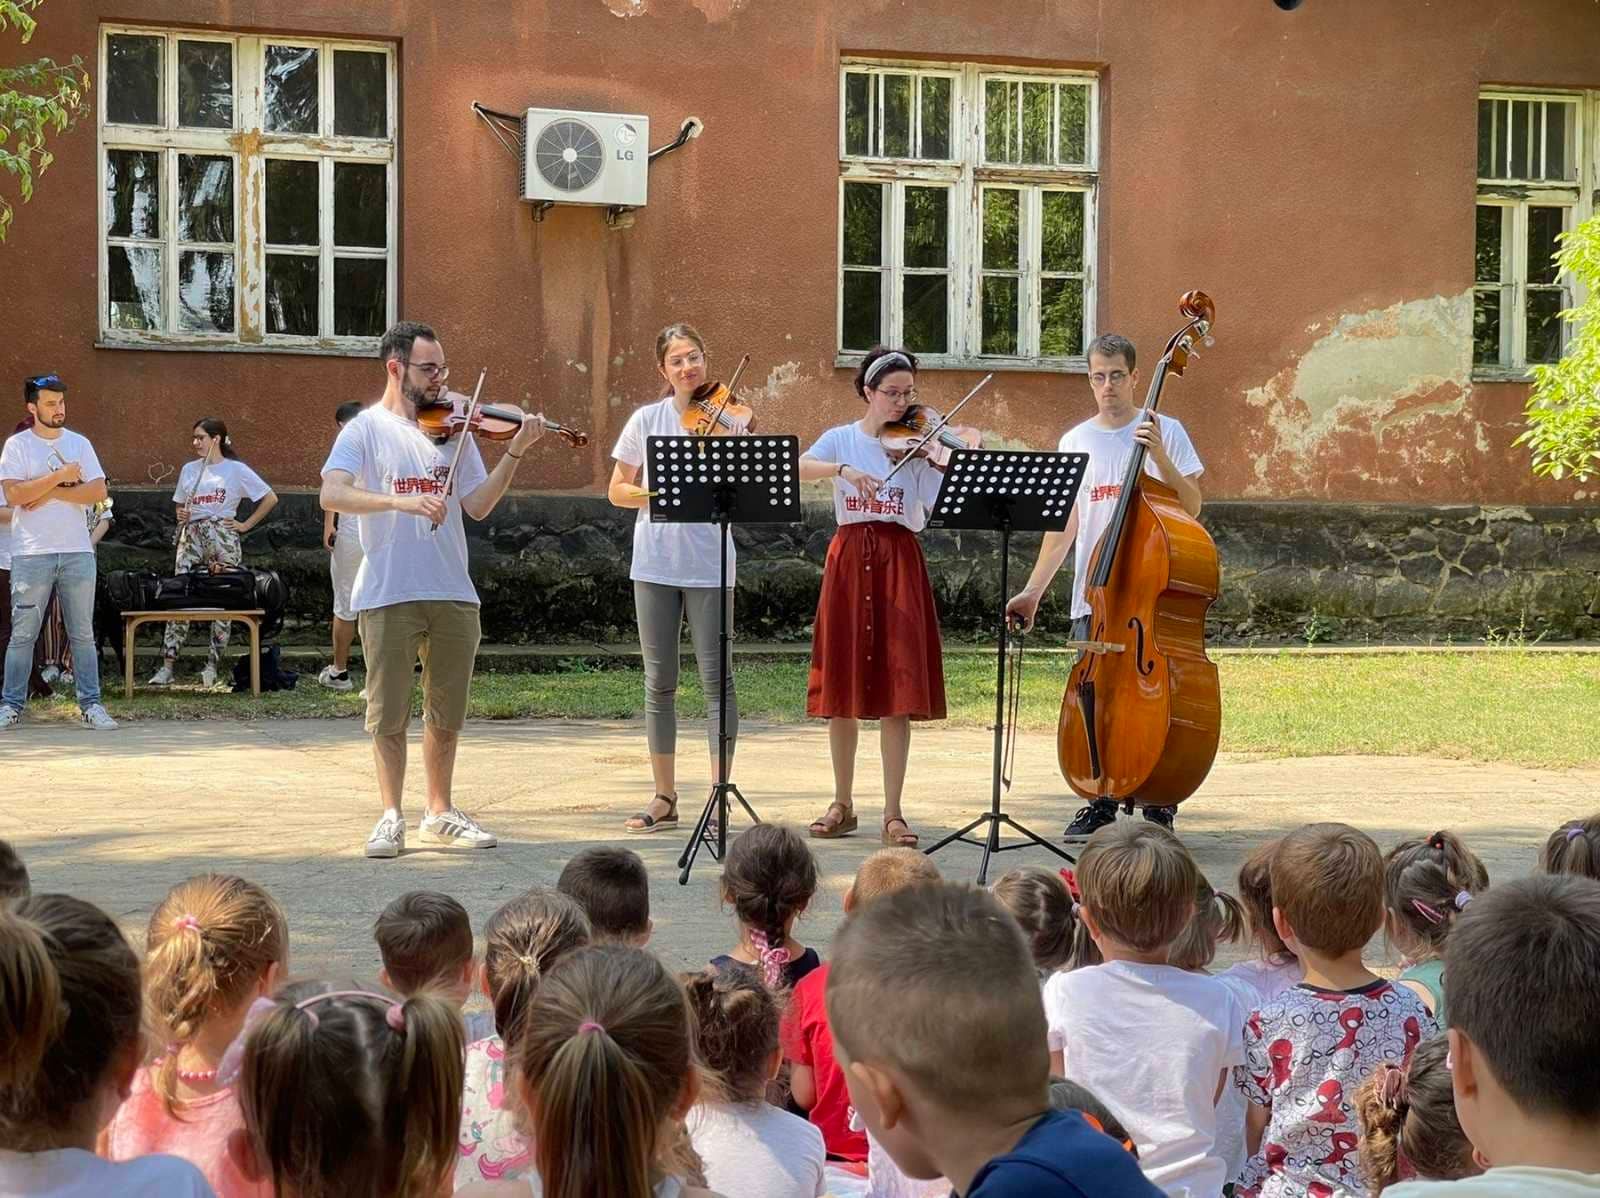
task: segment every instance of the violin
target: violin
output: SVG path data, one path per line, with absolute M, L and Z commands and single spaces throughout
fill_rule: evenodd
M 946 419 L 935 409 L 926 404 L 912 404 L 907 407 L 900 420 L 885 425 L 879 432 L 879 442 L 892 461 L 898 461 L 906 453 L 914 451 L 941 471 L 947 468 L 952 450 L 976 448 L 976 442 L 967 440 L 952 427 L 942 422 Z M 918 446 L 936 427 L 939 432 L 924 445 Z
M 540 415 L 529 414 L 516 407 L 483 404 L 478 406 L 472 417 L 470 428 L 475 435 L 490 441 L 510 441 L 525 421 L 536 421 L 547 431 L 557 434 L 572 448 L 583 448 L 589 443 L 588 434 L 563 426 Z M 443 398 L 449 402 L 418 408 L 417 422 L 422 431 L 435 441 L 444 442 L 461 432 L 467 425 L 465 401 L 470 397 L 448 391 Z
M 749 361 L 747 353 L 741 359 L 728 385 L 715 381 L 704 383 L 693 392 L 681 418 L 684 430 L 698 436 L 722 435 L 754 431 L 754 413 L 750 406 L 736 402 L 735 393 L 739 378 Z

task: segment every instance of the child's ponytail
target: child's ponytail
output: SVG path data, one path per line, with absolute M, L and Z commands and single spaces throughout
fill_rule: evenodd
M 564 955 L 591 942 L 591 923 L 581 906 L 571 897 L 551 888 L 535 887 L 502 905 L 485 924 L 484 974 L 494 1012 L 496 1032 L 508 1047 L 515 1041 L 517 1026 L 546 972 Z
M 794 829 L 781 824 L 763 823 L 746 830 L 729 847 L 722 878 L 723 899 L 733 906 L 739 922 L 748 929 L 758 956 L 763 979 L 769 987 L 778 988 L 789 957 L 785 944 L 792 920 L 807 908 L 819 885 L 816 863 L 810 849 Z
M 1552 833 L 1541 850 L 1539 860 L 1539 871 L 1548 874 L 1572 874 L 1600 880 L 1600 813 L 1584 819 L 1571 820 Z
M 1100 955 L 1080 917 L 1076 877 L 1072 869 L 1052 870 L 1030 865 L 1009 871 L 995 882 L 991 890 L 995 898 L 1016 919 L 1028 941 L 1036 967 L 1043 973 L 1101 963 Z
M 1169 948 L 1168 963 L 1177 968 L 1193 971 L 1205 970 L 1213 963 L 1219 943 L 1236 944 L 1247 935 L 1248 923 L 1244 905 L 1230 893 L 1215 891 L 1207 880 L 1201 875 L 1197 889 L 1194 913 L 1188 924 Z
M 0 1042 L 8 1046 L 0 1058 L 0 1109 L 9 1109 L 11 1091 L 26 1091 L 32 1086 L 50 1043 L 55 1039 L 64 1018 L 60 980 L 50 954 L 43 929 L 14 913 L 8 904 L 0 903 Z M 8 1130 L 0 1121 L 0 1133 Z
M 1446 1036 L 1439 1035 L 1417 1047 L 1407 1065 L 1384 1063 L 1356 1090 L 1354 1105 L 1361 1133 L 1357 1169 L 1374 1196 L 1402 1179 L 1452 1180 L 1479 1174 L 1471 1145 L 1460 1125 L 1455 1110 Z
M 1385 858 L 1385 906 L 1428 955 L 1438 957 L 1458 915 L 1466 908 L 1474 895 L 1489 887 L 1488 873 L 1481 860 L 1450 831 L 1437 831 L 1424 840 L 1409 840 L 1396 845 Z
M 390 1092 L 391 1110 L 398 1112 L 398 1142 L 404 1146 L 400 1177 L 407 1193 L 429 1198 L 454 1164 L 462 1109 L 464 1037 L 460 1014 L 452 1004 L 426 992 L 409 997 L 394 1009 L 400 1015 L 400 1059 Z

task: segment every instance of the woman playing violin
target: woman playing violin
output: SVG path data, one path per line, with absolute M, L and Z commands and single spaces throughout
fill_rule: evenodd
M 882 842 L 894 846 L 915 847 L 918 839 L 902 815 L 901 800 L 909 752 L 911 720 L 944 719 L 946 708 L 938 617 L 925 561 L 917 538 L 939 489 L 942 473 L 924 458 L 906 463 L 885 488 L 882 481 L 893 466 L 880 438 L 886 427 L 899 423 L 916 400 L 917 360 L 910 352 L 879 347 L 866 354 L 853 383 L 867 407 L 861 420 L 827 430 L 800 459 L 802 481 L 832 479 L 837 531 L 829 547 L 815 624 L 807 703 L 808 715 L 827 718 L 836 796 L 824 814 L 809 826 L 812 837 L 833 838 L 854 831 L 853 780 L 860 719 L 879 719 L 885 796 Z M 977 445 L 976 429 L 955 430 L 966 444 Z
M 727 705 L 730 742 L 738 730 L 737 702 L 732 676 L 720 680 L 719 601 L 728 605 L 731 630 L 735 550 L 729 545 L 728 590 L 720 590 L 719 528 L 713 524 L 652 523 L 647 512 L 650 484 L 645 459 L 648 436 L 683 435 L 697 395 L 707 381 L 705 344 L 699 333 L 687 323 L 675 323 L 662 330 L 656 341 L 657 368 L 669 391 L 662 399 L 633 411 L 617 441 L 608 497 L 615 506 L 637 509 L 631 570 L 645 678 L 645 721 L 655 792 L 645 809 L 625 821 L 628 832 L 650 833 L 678 826 L 675 780 L 676 710 L 680 630 L 686 615 L 708 707 L 708 736 L 712 776 L 718 782 L 718 694 Z M 747 418 L 729 404 L 719 423 L 723 431 L 743 432 Z

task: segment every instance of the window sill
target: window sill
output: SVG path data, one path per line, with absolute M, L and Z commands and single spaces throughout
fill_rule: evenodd
M 1470 377 L 1473 382 L 1521 383 L 1532 384 L 1533 380 L 1528 368 L 1476 365 L 1472 368 Z
M 1087 361 L 1081 358 L 1069 359 L 979 358 L 928 354 L 918 356 L 919 367 L 924 370 L 954 370 L 974 372 L 1023 372 L 1069 374 L 1087 374 Z M 842 352 L 836 354 L 834 364 L 836 368 L 855 368 L 866 358 L 865 352 Z
M 208 339 L 187 339 L 158 335 L 151 337 L 115 337 L 103 334 L 93 345 L 98 349 L 179 352 L 264 354 L 343 357 L 376 359 L 379 353 L 379 341 L 374 339 L 368 344 L 309 341 L 297 342 L 246 343 Z

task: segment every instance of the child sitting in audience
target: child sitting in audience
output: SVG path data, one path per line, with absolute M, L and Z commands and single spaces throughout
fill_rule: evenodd
M 1217 976 L 1227 980 L 1236 980 L 1249 986 L 1256 997 L 1245 1005 L 1253 1010 L 1274 999 L 1303 979 L 1304 971 L 1299 961 L 1284 943 L 1274 927 L 1270 869 L 1272 857 L 1281 841 L 1273 839 L 1257 847 L 1240 867 L 1237 877 L 1239 899 L 1244 910 L 1251 938 L 1260 954 L 1260 958 L 1237 962 Z
M 762 981 L 743 969 L 723 972 L 707 970 L 684 979 L 694 1023 L 699 1062 L 711 1072 L 707 1087 L 687 1121 L 693 1146 L 703 1162 L 708 1187 L 741 1198 L 816 1198 L 825 1193 L 824 1172 L 825 1153 L 821 1133 L 809 1122 L 765 1102 L 767 1084 L 778 1075 L 782 1062 L 777 1001 Z
M 654 931 L 650 913 L 649 879 L 645 865 L 637 853 L 625 848 L 601 845 L 584 849 L 569 860 L 559 877 L 557 889 L 575 900 L 583 909 L 588 918 L 594 943 L 645 947 Z
M 1480 860 L 1453 833 L 1437 831 L 1425 840 L 1415 839 L 1399 843 L 1386 855 L 1384 865 L 1385 925 L 1390 938 L 1406 959 L 1398 980 L 1418 995 L 1441 1029 L 1448 1027 L 1445 989 L 1443 984 L 1444 948 L 1452 927 L 1473 896 L 1489 887 L 1488 873 Z
M 1056 970 L 1100 963 L 1098 954 L 1075 912 L 1076 903 L 1062 873 L 1033 865 L 1012 870 L 1001 876 L 992 886 L 993 895 L 1016 919 L 1028 940 L 1042 986 Z
M 1091 1089 L 1133 1134 L 1145 1175 L 1170 1196 L 1219 1194 L 1227 1179 L 1225 1163 L 1216 1146 L 1218 1100 L 1230 1069 L 1243 1060 L 1242 1029 L 1248 1012 L 1233 991 L 1215 979 L 1169 965 L 1169 952 L 1194 913 L 1201 875 L 1187 850 L 1172 833 L 1150 822 L 1108 824 L 1092 835 L 1075 871 L 1082 897 L 1080 915 L 1106 963 L 1053 975 L 1044 991 L 1050 1045 L 1061 1075 Z
M 1538 867 L 1541 872 L 1551 874 L 1573 874 L 1600 880 L 1600 813 L 1584 819 L 1571 820 L 1550 835 L 1540 853 Z
M 1085 1087 L 1062 1078 L 1052 1077 L 1049 1086 L 1049 1102 L 1052 1109 L 1079 1111 L 1090 1124 L 1121 1143 L 1122 1147 L 1137 1159 L 1137 1148 L 1131 1136 L 1104 1104 Z
M 387 906 L 376 921 L 373 932 L 383 963 L 379 978 L 382 985 L 404 997 L 426 989 L 455 1003 L 460 1012 L 472 991 L 475 973 L 473 936 L 467 911 L 456 899 L 438 892 L 414 891 L 402 895 Z M 469 1043 L 490 1036 L 495 1030 L 491 1013 L 484 1011 L 462 1015 L 465 1039 Z
M 1243 1198 L 1363 1193 L 1356 1166 L 1358 1141 L 1353 1105 L 1355 1091 L 1384 1063 L 1406 1066 L 1414 1049 L 1438 1030 L 1430 1013 L 1413 991 L 1372 974 L 1362 962 L 1363 949 L 1383 922 L 1384 866 L 1377 845 L 1365 834 L 1341 823 L 1306 824 L 1282 839 L 1271 861 L 1275 929 L 1305 967 L 1305 980 L 1257 1011 L 1245 1026 L 1246 1061 L 1234 1076 L 1251 1105 L 1248 1140 L 1259 1147 L 1248 1162 L 1238 1194 Z
M 909 1177 L 947 1177 L 960 1198 L 1149 1198 L 1156 1193 L 1130 1155 L 1074 1112 L 1051 1110 L 1048 1099 L 1049 1070 L 1045 1018 L 1031 955 L 1018 925 L 987 892 L 966 887 L 927 884 L 908 888 L 864 904 L 846 920 L 836 937 L 827 988 L 828 1016 L 851 1097 L 869 1131 Z
M 1438 1035 L 1423 1043 L 1413 1052 L 1409 1066 L 1382 1064 L 1357 1091 L 1354 1104 L 1360 1130 L 1359 1174 L 1373 1197 L 1405 1178 L 1444 1180 L 1473 1176 L 1483 1171 L 1456 1115 L 1446 1035 Z
M 814 897 L 817 887 L 817 868 L 808 845 L 790 826 L 764 822 L 742 832 L 728 848 L 721 884 L 723 901 L 733 907 L 738 923 L 739 943 L 731 952 L 712 959 L 711 964 L 718 969 L 741 967 L 753 970 L 773 989 L 790 989 L 821 963 L 817 952 L 793 939 L 792 928 Z
M 206 873 L 175 886 L 152 914 L 146 936 L 145 1003 L 158 1043 L 165 1046 L 154 1062 L 136 1074 L 131 1091 L 107 1129 L 102 1152 L 112 1160 L 126 1160 L 156 1152 L 170 1153 L 195 1163 L 221 1198 L 249 1195 L 271 1198 L 271 1186 L 243 1177 L 228 1152 L 229 1137 L 243 1125 L 233 1079 L 218 1077 L 221 1061 L 243 1026 L 250 1004 L 275 990 L 288 957 L 286 918 L 277 902 L 260 886 L 238 877 Z
M 537 1170 L 518 1181 L 481 1182 L 457 1192 L 463 1198 L 642 1198 L 707 1198 L 708 1190 L 685 1182 L 681 1167 L 673 1161 L 680 1123 L 698 1098 L 690 1011 L 681 985 L 653 955 L 614 945 L 580 949 L 563 959 L 542 982 L 534 996 L 514 1046 L 514 1081 L 531 1116 Z
M 526 1136 L 526 1119 L 515 1103 L 513 1088 L 508 1084 L 506 1058 L 514 1048 L 518 1027 L 543 977 L 563 955 L 590 943 L 590 924 L 575 900 L 554 890 L 536 887 L 498 908 L 484 928 L 485 952 L 482 973 L 483 989 L 493 1005 L 495 1034 L 467 1045 L 458 1160 L 453 1175 L 457 1189 L 473 1181 L 518 1177 L 532 1168 L 532 1151 Z
M 214 1192 L 195 1165 L 174 1156 L 154 1155 L 123 1162 L 106 1161 L 93 1153 L 97 1136 L 139 1068 L 141 1052 L 141 989 L 138 959 L 110 917 L 89 904 L 64 895 L 44 894 L 0 903 L 0 1161 L 0 1193 L 12 1198 L 45 1194 L 52 1198 L 209 1198 Z
M 0 838 L 0 901 L 27 897 L 31 891 L 30 879 L 26 867 L 9 842 Z
M 247 1026 L 238 1088 L 245 1129 L 232 1138 L 233 1151 L 245 1175 L 267 1182 L 271 1193 L 298 1198 L 434 1198 L 447 1190 L 456 1152 L 464 1048 L 460 1015 L 450 1001 L 424 992 L 402 999 L 322 982 L 290 984 L 252 1010 Z
M 1600 992 L 1600 881 L 1558 875 L 1533 877 L 1502 884 L 1472 902 L 1452 934 L 1445 959 L 1451 1015 L 1449 1068 L 1460 1125 L 1489 1169 L 1480 1176 L 1451 1181 L 1403 1183 L 1390 1189 L 1385 1198 L 1591 1198 L 1600 1193 L 1600 1020 L 1595 1019 L 1595 995 Z

